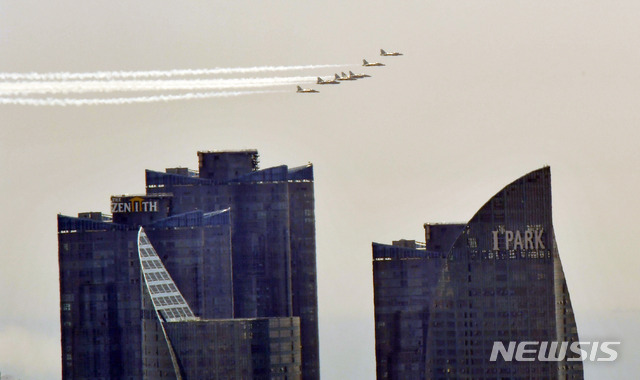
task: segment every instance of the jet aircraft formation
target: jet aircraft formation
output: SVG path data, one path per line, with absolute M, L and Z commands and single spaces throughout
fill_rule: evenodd
M 335 84 L 339 84 L 344 81 L 353 81 L 359 79 L 370 77 L 370 75 L 364 73 L 356 74 L 349 70 L 349 73 L 341 72 L 341 75 L 335 74 L 334 78 L 330 79 L 324 79 L 318 76 L 316 84 L 320 85 Z M 362 66 L 367 67 L 385 66 L 385 63 L 375 62 L 369 62 L 364 58 Z M 309 88 L 306 89 L 299 86 L 298 85 L 296 93 L 320 93 L 317 90 Z M 387 52 L 380 48 L 380 56 L 400 56 L 404 54 L 397 52 Z

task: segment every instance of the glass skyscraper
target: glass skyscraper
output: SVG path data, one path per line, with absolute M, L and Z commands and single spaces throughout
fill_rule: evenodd
M 373 243 L 373 263 L 377 379 L 583 379 L 582 361 L 570 361 L 571 353 L 558 361 L 520 361 L 490 360 L 494 342 L 501 342 L 507 347 L 510 341 L 557 342 L 578 342 L 578 334 L 568 290 L 557 249 L 552 221 L 550 168 L 545 167 L 528 174 L 508 185 L 495 195 L 465 224 L 425 224 L 426 244 L 403 240 L 390 245 Z
M 282 166 L 259 170 L 257 150 L 199 152 L 199 171 L 171 167 L 164 172 L 146 171 L 146 194 L 137 196 L 111 196 L 111 215 L 91 212 L 81 213 L 76 217 L 58 216 L 63 379 L 112 379 L 171 378 L 177 374 L 184 378 L 197 378 L 205 373 L 228 379 L 229 374 L 209 372 L 206 364 L 191 354 L 196 350 L 218 356 L 220 365 L 230 369 L 237 360 L 237 370 L 251 378 L 290 378 L 319 379 L 313 168 L 310 164 L 295 169 Z M 144 227 L 145 236 L 157 253 L 157 260 L 141 260 L 138 241 L 139 227 Z M 153 266 L 161 264 L 172 279 L 168 282 L 157 273 L 142 274 L 141 264 Z M 180 296 L 197 320 L 184 319 L 185 307 L 173 308 Z M 181 293 L 154 297 L 154 292 L 168 291 L 175 287 Z M 207 340 L 215 338 L 218 349 L 206 345 Z M 158 306 L 168 309 L 159 313 Z M 170 343 L 157 345 L 157 341 Z

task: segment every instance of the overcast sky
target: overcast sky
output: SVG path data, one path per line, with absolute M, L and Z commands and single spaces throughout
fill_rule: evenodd
M 633 378 L 640 368 L 633 355 L 640 351 L 638 279 L 640 235 L 638 228 L 640 85 L 640 4 L 636 1 L 573 0 L 563 1 L 323 1 L 135 1 L 0 1 L 0 72 L 70 72 L 189 69 L 272 65 L 351 64 L 340 69 L 371 73 L 373 78 L 326 88 L 316 95 L 296 95 L 294 85 L 274 94 L 117 106 L 52 107 L 0 106 L 0 372 L 25 379 L 60 378 L 59 315 L 56 213 L 71 215 L 84 211 L 108 211 L 110 194 L 144 193 L 144 170 L 180 166 L 197 167 L 197 150 L 256 148 L 261 152 L 261 166 L 315 164 L 321 372 L 324 379 L 373 379 L 375 374 L 371 241 L 387 243 L 400 238 L 424 240 L 423 222 L 465 222 L 504 185 L 543 165 L 551 165 L 555 231 L 582 341 L 621 340 L 617 363 L 586 363 L 586 379 Z M 332 76 L 334 68 L 271 74 Z M 361 58 L 384 59 L 386 68 L 359 68 Z M 403 57 L 377 57 L 380 48 L 405 52 Z

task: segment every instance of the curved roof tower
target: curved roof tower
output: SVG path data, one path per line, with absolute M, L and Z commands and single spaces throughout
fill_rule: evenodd
M 459 377 L 469 376 L 475 379 L 496 377 L 540 379 L 582 379 L 582 363 L 570 361 L 550 362 L 537 360 L 522 362 L 488 361 L 494 342 L 502 342 L 507 346 L 511 341 L 558 342 L 578 342 L 577 329 L 555 239 L 552 221 L 551 178 L 549 167 L 544 167 L 520 178 L 505 187 L 491 198 L 464 227 L 448 252 L 433 302 L 434 311 L 430 326 L 447 326 L 445 335 L 454 336 L 455 356 L 438 349 L 437 337 L 431 334 L 427 342 L 427 356 L 432 358 L 429 369 L 433 376 L 455 373 Z
M 397 248 L 374 244 L 374 276 L 376 311 L 376 332 L 378 360 L 378 378 L 402 377 L 401 369 L 413 364 L 421 372 L 419 377 L 429 379 L 583 379 L 582 361 L 567 361 L 573 353 L 552 352 L 552 356 L 560 356 L 559 361 L 541 360 L 537 357 L 530 361 L 510 361 L 498 356 L 497 360 L 490 360 L 495 341 L 508 347 L 510 342 L 544 342 L 553 348 L 552 342 L 578 342 L 578 332 L 555 239 L 552 221 L 551 178 L 549 167 L 544 167 L 519 178 L 498 192 L 462 227 L 451 225 L 455 235 L 441 244 L 439 251 L 431 251 L 430 232 L 427 226 L 427 251 L 422 251 L 423 260 L 403 263 L 397 254 L 384 256 L 385 249 L 390 252 Z M 410 314 L 407 307 L 389 297 L 390 282 L 375 272 L 386 273 L 399 269 L 407 278 L 407 286 L 411 289 L 411 275 L 422 279 L 422 283 L 413 282 L 415 289 L 401 294 L 416 312 Z M 402 330 L 403 319 L 412 320 L 421 332 L 411 335 Z M 409 295 L 416 294 L 416 289 L 426 296 L 417 306 Z M 395 340 L 387 325 L 392 325 L 406 337 Z M 419 353 L 420 359 L 403 360 L 413 350 Z M 407 252 L 401 254 L 406 261 Z

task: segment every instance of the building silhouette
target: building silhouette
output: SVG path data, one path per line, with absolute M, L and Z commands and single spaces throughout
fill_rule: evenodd
M 552 222 L 550 169 L 545 167 L 528 174 L 508 185 L 489 200 L 467 224 L 425 224 L 426 244 L 403 240 L 390 245 L 373 243 L 373 262 L 377 379 L 583 379 L 582 361 L 568 361 L 569 355 L 557 362 L 536 360 L 523 362 L 501 360 L 489 361 L 494 342 L 507 344 L 511 341 L 578 342 L 578 332 L 555 240 Z
M 313 167 L 309 164 L 295 169 L 282 166 L 259 170 L 257 150 L 199 152 L 199 171 L 171 167 L 164 172 L 146 171 L 146 194 L 137 196 L 111 196 L 111 215 L 93 212 L 81 213 L 76 217 L 58 215 L 63 379 L 111 379 L 170 378 L 196 378 L 212 369 L 192 354 L 194 350 L 217 355 L 221 367 L 245 371 L 241 378 L 319 378 Z M 171 283 L 152 283 L 159 275 L 144 275 L 138 241 L 141 226 L 158 257 L 147 265 L 162 264 L 171 278 Z M 167 290 L 164 285 L 176 288 L 195 319 L 183 314 L 184 308 L 171 308 L 159 313 L 156 308 L 176 305 L 156 305 L 153 291 Z M 175 302 L 177 295 L 164 295 L 157 302 Z M 229 378 L 229 373 L 217 373 L 214 378 Z M 280 342 L 269 331 L 279 331 Z M 219 346 L 206 345 L 213 338 Z

